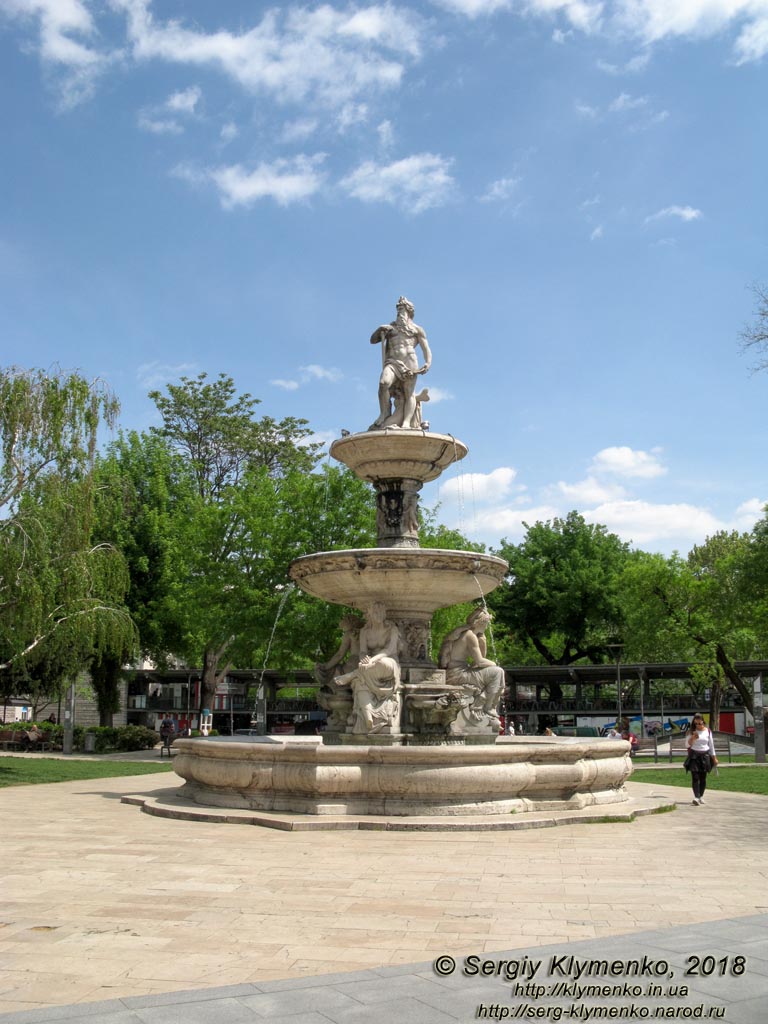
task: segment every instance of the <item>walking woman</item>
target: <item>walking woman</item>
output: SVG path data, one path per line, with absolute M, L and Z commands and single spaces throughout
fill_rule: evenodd
M 688 746 L 688 753 L 685 764 L 686 770 L 690 771 L 693 793 L 693 805 L 700 805 L 704 803 L 703 796 L 706 789 L 707 775 L 712 768 L 717 766 L 718 760 L 715 754 L 713 735 L 700 714 L 696 714 L 693 718 L 691 727 L 687 742 Z

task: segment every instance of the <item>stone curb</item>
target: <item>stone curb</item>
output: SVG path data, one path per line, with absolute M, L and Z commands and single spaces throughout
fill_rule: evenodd
M 640 816 L 673 811 L 679 801 L 666 795 L 652 794 L 632 797 L 621 805 L 607 805 L 571 811 L 530 812 L 506 816 L 488 815 L 445 817 L 438 818 L 383 816 L 377 817 L 353 815 L 346 817 L 263 812 L 200 806 L 182 798 L 175 789 L 169 789 L 158 796 L 128 795 L 121 797 L 121 803 L 140 807 L 143 813 L 171 819 L 224 824 L 244 824 L 292 832 L 339 831 L 456 832 L 520 831 L 570 825 L 615 822 L 630 823 Z

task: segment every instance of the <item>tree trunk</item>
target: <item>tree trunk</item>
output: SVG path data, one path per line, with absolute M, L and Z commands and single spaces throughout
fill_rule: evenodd
M 722 686 L 719 682 L 714 682 L 711 688 L 710 695 L 710 719 L 709 726 L 712 731 L 719 731 L 720 725 L 720 709 L 724 690 Z
M 203 672 L 201 680 L 200 697 L 200 713 L 205 709 L 213 710 L 215 693 L 219 685 L 226 676 L 231 666 L 229 661 L 220 670 L 219 665 L 221 660 L 235 638 L 230 638 L 218 649 L 206 648 L 203 655 Z
M 100 726 L 113 727 L 113 714 L 120 709 L 120 685 L 121 663 L 118 659 L 111 657 L 105 657 L 98 663 L 94 663 L 91 668 L 91 684 L 96 697 Z

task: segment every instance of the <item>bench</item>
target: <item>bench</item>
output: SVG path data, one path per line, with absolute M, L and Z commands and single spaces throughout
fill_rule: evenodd
M 39 751 L 44 752 L 52 748 L 51 742 L 44 739 L 39 740 L 35 743 L 29 746 L 22 741 L 23 730 L 8 730 L 0 732 L 0 745 L 3 750 L 32 751 Z
M 18 731 L 12 730 L 9 730 L 0 732 L 0 746 L 4 750 L 22 750 L 22 745 L 19 739 L 17 738 L 19 734 Z
M 723 756 L 727 756 L 729 764 L 732 760 L 731 737 L 727 734 L 717 733 L 713 733 L 713 738 L 716 756 L 720 759 Z M 681 733 L 670 736 L 669 753 L 669 760 L 672 761 L 675 754 L 686 756 L 688 748 L 687 743 L 688 733 Z

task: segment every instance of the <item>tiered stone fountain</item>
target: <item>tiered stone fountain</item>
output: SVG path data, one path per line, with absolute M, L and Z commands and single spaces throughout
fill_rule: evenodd
M 416 393 L 415 382 L 432 364 L 425 332 L 413 322 L 413 306 L 401 297 L 396 320 L 377 329 L 370 340 L 383 346 L 378 419 L 365 431 L 345 435 L 331 445 L 331 454 L 376 489 L 378 547 L 310 554 L 293 561 L 289 576 L 308 594 L 362 611 L 365 618 L 349 614 L 342 619 L 343 640 L 332 660 L 316 668 L 322 684 L 318 701 L 329 713 L 329 727 L 323 737 L 259 737 L 243 743 L 229 740 L 180 740 L 173 768 L 188 782 L 181 793 L 202 804 L 318 814 L 393 815 L 459 815 L 498 814 L 549 807 L 571 808 L 626 800 L 623 782 L 632 770 L 624 741 L 531 737 L 500 737 L 497 706 L 503 690 L 503 670 L 488 659 L 484 633 L 491 621 L 482 604 L 443 641 L 437 663 L 430 652 L 431 621 L 437 609 L 482 598 L 502 581 L 508 565 L 496 556 L 419 547 L 417 507 L 420 488 L 467 454 L 466 446 L 450 435 L 431 432 L 421 413 L 429 392 Z

